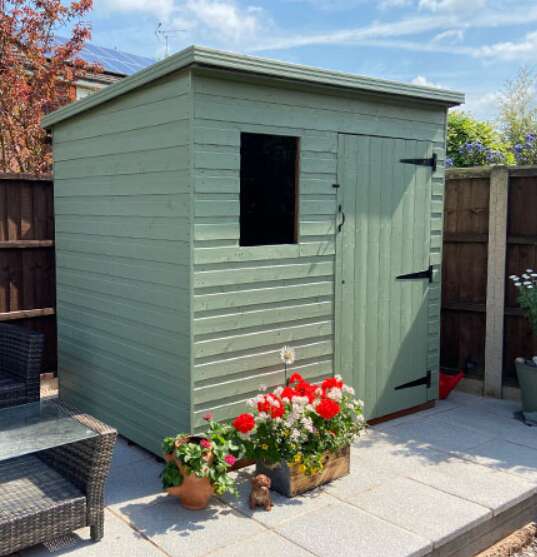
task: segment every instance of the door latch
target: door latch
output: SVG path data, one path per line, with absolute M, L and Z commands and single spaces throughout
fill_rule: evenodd
M 400 162 L 406 164 L 412 164 L 422 166 L 427 166 L 431 167 L 434 173 L 437 169 L 438 156 L 435 152 L 430 158 L 417 158 L 401 159 Z
M 339 213 L 342 217 L 342 219 L 339 225 L 338 226 L 338 233 L 340 233 L 346 221 L 346 217 L 341 204 L 340 204 L 338 208 L 338 215 Z

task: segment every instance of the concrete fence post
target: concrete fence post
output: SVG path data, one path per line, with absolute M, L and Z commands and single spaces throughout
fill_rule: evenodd
M 484 387 L 484 395 L 498 398 L 502 397 L 503 348 L 504 338 L 505 279 L 506 271 L 507 233 L 509 170 L 503 166 L 496 166 L 491 169 L 490 180 L 490 196 L 487 285 L 486 316 L 485 364 Z

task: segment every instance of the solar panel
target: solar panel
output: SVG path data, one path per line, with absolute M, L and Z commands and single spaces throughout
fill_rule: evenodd
M 96 64 L 102 67 L 106 72 L 128 76 L 149 66 L 156 62 L 154 59 L 140 56 L 124 52 L 118 50 L 101 47 L 87 42 L 78 56 L 90 64 Z M 56 39 L 59 44 L 63 43 L 67 40 L 58 36 Z

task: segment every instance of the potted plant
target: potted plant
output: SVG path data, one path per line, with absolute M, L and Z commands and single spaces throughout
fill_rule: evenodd
M 177 496 L 185 508 L 192 510 L 200 510 L 206 508 L 213 494 L 220 495 L 227 492 L 238 494 L 234 480 L 229 473 L 234 464 L 243 454 L 243 446 L 238 437 L 236 430 L 228 424 L 222 424 L 214 421 L 212 415 L 208 414 L 205 418 L 209 423 L 208 431 L 202 436 L 194 436 L 187 434 L 180 434 L 175 437 L 166 437 L 163 441 L 163 452 L 165 463 L 165 467 L 161 475 L 163 487 L 170 495 Z
M 520 276 L 514 274 L 510 277 L 518 291 L 518 301 L 525 315 L 528 319 L 533 333 L 537 335 L 537 273 L 531 269 L 527 269 L 525 273 Z M 532 358 L 517 358 L 515 362 L 521 392 L 523 409 L 524 413 L 537 412 L 537 355 Z
M 274 391 L 260 394 L 248 402 L 253 411 L 240 415 L 231 423 L 244 441 L 248 452 L 256 461 L 256 472 L 265 474 L 272 479 L 272 488 L 291 498 L 346 474 L 350 471 L 350 443 L 365 427 L 362 402 L 354 399 L 354 390 L 345 384 L 339 376 L 327 378 L 319 384 L 308 383 L 301 375 L 294 373 L 285 387 L 278 387 Z

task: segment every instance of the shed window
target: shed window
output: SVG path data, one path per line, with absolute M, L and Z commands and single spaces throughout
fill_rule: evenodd
M 248 133 L 242 133 L 241 138 L 240 207 L 240 246 L 287 244 L 297 243 L 297 180 L 299 141 L 297 137 L 290 137 Z

